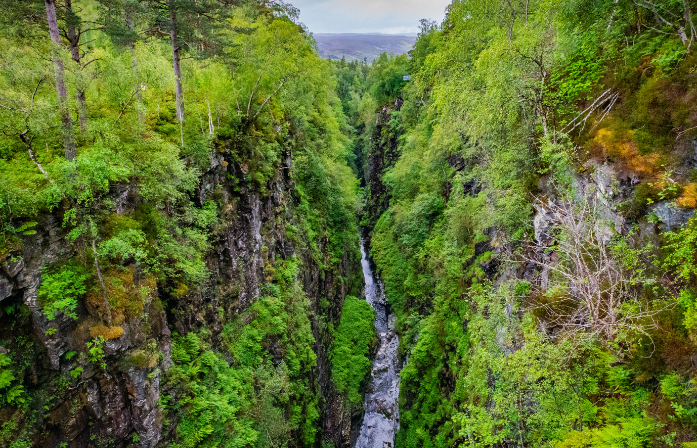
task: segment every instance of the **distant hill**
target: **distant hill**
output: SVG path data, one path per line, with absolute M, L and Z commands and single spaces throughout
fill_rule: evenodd
M 368 62 L 372 62 L 377 57 L 384 52 L 388 53 L 401 54 L 408 52 L 413 46 L 416 40 L 416 35 L 363 34 L 362 34 L 313 34 L 318 44 L 320 57 L 338 60 L 345 56 L 347 61 L 360 60 L 367 58 Z

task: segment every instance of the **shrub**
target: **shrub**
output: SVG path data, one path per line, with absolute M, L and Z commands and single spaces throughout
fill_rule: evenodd
M 83 267 L 75 264 L 67 264 L 52 272 L 45 269 L 39 293 L 39 298 L 43 304 L 43 312 L 47 319 L 52 320 L 61 312 L 73 319 L 77 319 L 76 311 L 78 298 L 85 294 L 86 290 L 86 283 L 88 276 Z
M 333 380 L 338 390 L 345 394 L 351 403 L 358 405 L 361 401 L 360 386 L 370 371 L 371 362 L 368 356 L 370 349 L 375 337 L 374 324 L 376 313 L 367 302 L 352 296 L 347 296 L 342 310 L 341 319 L 331 351 Z
M 104 369 L 106 368 L 105 353 L 103 347 L 106 340 L 103 336 L 96 336 L 93 340 L 86 343 L 87 350 L 87 357 L 89 361 L 100 365 Z
M 12 359 L 5 353 L 0 353 L 0 404 L 19 405 L 25 403 L 24 394 L 24 387 L 21 383 L 16 385 L 15 381 L 16 379 L 11 368 L 13 365 Z
M 175 336 L 172 345 L 172 358 L 174 365 L 168 373 L 170 384 L 176 387 L 180 400 L 176 407 L 180 414 L 180 419 L 176 432 L 176 443 L 169 446 L 180 448 L 207 447 L 246 447 L 254 444 L 259 435 L 252 427 L 252 423 L 242 411 L 247 411 L 250 403 L 249 398 L 250 390 L 243 372 L 230 367 L 224 359 L 209 349 L 194 332 L 181 337 Z

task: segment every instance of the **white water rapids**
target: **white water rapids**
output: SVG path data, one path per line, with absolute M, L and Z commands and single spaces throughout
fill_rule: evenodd
M 376 311 L 375 327 L 380 339 L 380 346 L 371 371 L 371 377 L 369 387 L 365 397 L 365 414 L 355 448 L 394 448 L 395 432 L 399 429 L 398 399 L 399 395 L 398 337 L 395 332 L 396 317 L 388 314 L 388 308 L 385 298 L 383 285 L 375 280 L 366 253 L 363 241 L 361 241 L 362 268 L 365 279 L 365 295 L 368 302 Z

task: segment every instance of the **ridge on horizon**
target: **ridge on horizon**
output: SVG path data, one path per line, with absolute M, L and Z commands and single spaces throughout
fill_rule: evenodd
M 334 33 L 318 33 L 312 32 L 312 35 L 341 36 L 351 35 L 372 36 L 376 35 L 383 36 L 402 36 L 417 37 L 419 33 L 390 33 L 372 32 L 368 32 Z
M 371 62 L 383 53 L 403 54 L 411 50 L 417 38 L 418 34 L 395 34 L 373 33 L 312 33 L 318 45 L 318 53 L 320 57 L 335 60 L 340 60 L 344 57 L 347 61 L 364 60 Z

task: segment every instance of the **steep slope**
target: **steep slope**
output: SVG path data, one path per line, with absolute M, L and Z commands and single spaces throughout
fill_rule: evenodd
M 398 447 L 512 446 L 598 447 L 602 446 L 691 447 L 697 431 L 694 420 L 697 370 L 694 340 L 694 127 L 694 34 L 681 38 L 681 26 L 692 26 L 692 2 L 453 2 L 441 26 L 425 26 L 410 54 L 411 83 L 391 88 L 389 82 L 404 71 L 400 57 L 373 66 L 361 105 L 374 104 L 372 116 L 356 113 L 368 137 L 360 150 L 368 195 L 362 223 L 371 234 L 371 252 L 397 320 L 401 357 L 407 364 L 401 372 Z
M 1 114 L 0 207 L 0 301 L 0 446 L 171 446 L 184 447 L 349 446 L 353 421 L 362 413 L 337 386 L 332 372 L 335 329 L 340 325 L 345 297 L 363 295 L 357 220 L 357 181 L 347 165 L 350 148 L 342 111 L 337 106 L 333 68 L 314 53 L 309 35 L 293 21 L 293 9 L 253 2 L 240 6 L 218 1 L 158 4 L 107 1 L 90 3 L 77 11 L 58 4 L 56 25 L 68 35 L 92 36 L 79 60 L 61 58 L 75 40 L 45 47 L 46 23 L 33 20 L 51 6 L 40 2 L 4 5 L 0 79 L 6 106 Z M 52 84 L 57 67 L 81 76 L 64 76 L 68 91 L 84 93 L 85 129 L 75 127 L 76 156 L 66 158 L 56 88 Z M 186 40 L 190 46 L 175 49 L 173 65 L 171 43 L 177 38 Z M 77 106 L 69 101 L 67 110 L 74 115 Z M 159 33 L 166 22 L 171 34 Z

